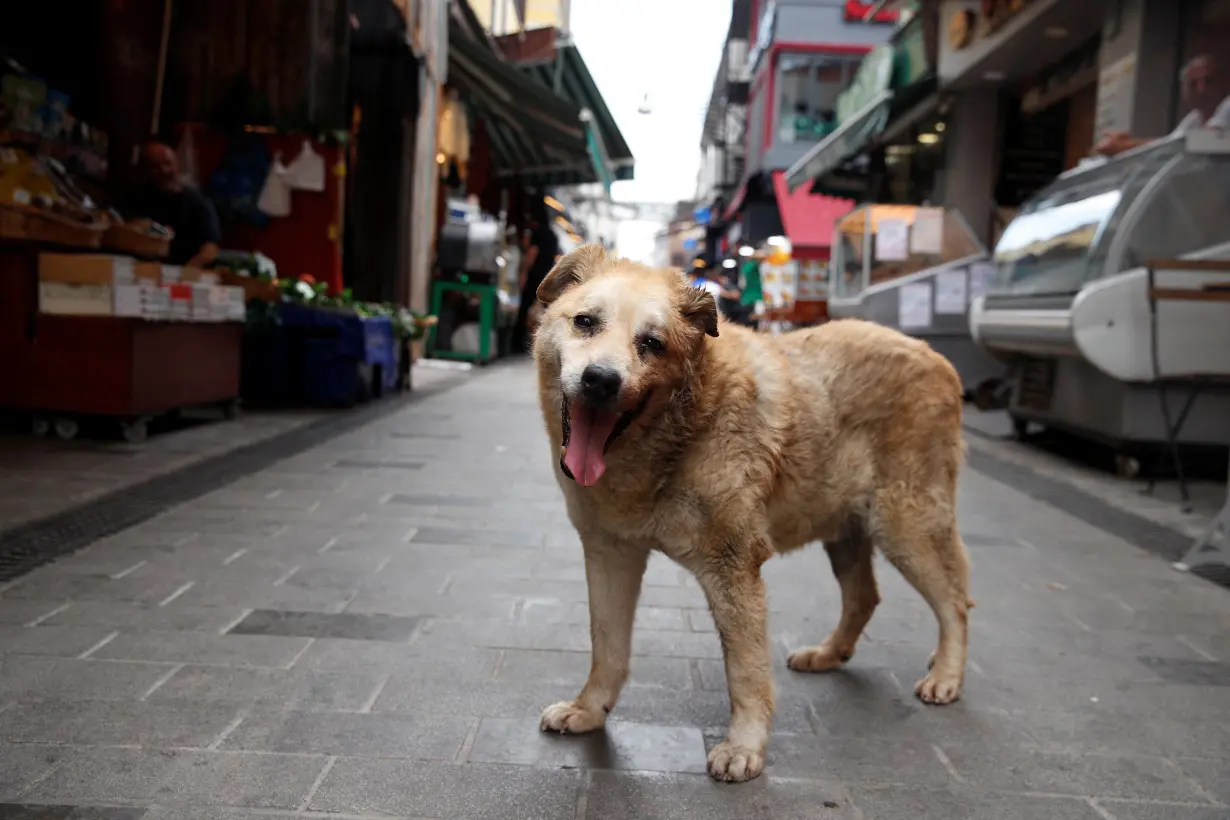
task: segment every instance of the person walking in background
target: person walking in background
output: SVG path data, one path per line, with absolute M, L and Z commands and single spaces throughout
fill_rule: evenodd
M 540 197 L 535 196 L 531 201 L 528 214 L 526 239 L 519 276 L 520 302 L 512 337 L 512 351 L 514 355 L 529 351 L 529 312 L 537 300 L 536 293 L 539 286 L 554 265 L 560 250 L 559 241 L 551 227 L 545 206 Z

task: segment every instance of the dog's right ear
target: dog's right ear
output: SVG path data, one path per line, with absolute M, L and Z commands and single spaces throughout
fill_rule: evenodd
M 569 288 L 584 281 L 597 269 L 606 258 L 605 248 L 597 244 L 586 244 L 561 257 L 553 269 L 549 272 L 537 289 L 536 293 L 537 299 L 545 305 L 550 305 Z
M 706 290 L 689 285 L 685 285 L 680 310 L 686 320 L 709 336 L 718 337 L 719 333 L 718 324 L 718 309 L 714 297 Z

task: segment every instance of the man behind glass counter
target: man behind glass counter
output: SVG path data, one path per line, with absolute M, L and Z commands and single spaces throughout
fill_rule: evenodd
M 1168 136 L 1176 136 L 1203 127 L 1230 130 L 1230 96 L 1223 96 L 1219 91 L 1219 65 L 1211 55 L 1203 54 L 1195 56 L 1182 68 L 1179 75 L 1181 100 L 1192 109 Z M 1111 132 L 1104 135 L 1094 148 L 1094 153 L 1111 157 L 1152 142 L 1155 138 L 1137 138 L 1123 132 Z
M 141 155 L 142 184 L 133 193 L 124 210 L 125 217 L 129 219 L 145 217 L 170 228 L 174 233 L 166 263 L 204 268 L 214 261 L 219 251 L 220 229 L 217 214 L 212 204 L 199 190 L 182 182 L 175 152 L 167 144 L 154 142 L 146 145 Z

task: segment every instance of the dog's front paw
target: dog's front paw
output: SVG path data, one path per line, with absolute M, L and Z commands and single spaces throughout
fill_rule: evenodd
M 919 699 L 926 703 L 934 705 L 943 705 L 951 703 L 960 697 L 962 684 L 960 676 L 940 674 L 933 666 L 930 672 L 915 685 L 915 692 Z
M 542 731 L 551 731 L 566 734 L 576 734 L 588 732 L 601 728 L 605 724 L 606 714 L 602 709 L 597 712 L 587 710 L 573 702 L 560 702 L 548 707 L 542 714 L 540 725 Z
M 822 672 L 831 670 L 839 667 L 851 658 L 852 653 L 843 653 L 826 642 L 818 646 L 801 648 L 791 653 L 788 658 L 787 665 L 791 670 L 801 672 Z
M 708 757 L 708 772 L 714 779 L 730 782 L 744 782 L 758 777 L 764 770 L 764 751 L 749 747 L 736 745 L 727 739 L 712 750 Z

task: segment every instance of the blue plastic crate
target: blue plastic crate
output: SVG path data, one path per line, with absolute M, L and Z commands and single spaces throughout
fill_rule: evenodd
M 336 355 L 335 339 L 306 339 L 303 344 L 300 362 L 300 386 L 304 402 L 311 406 L 328 407 L 350 407 L 358 402 L 361 392 L 361 363 L 353 358 Z

